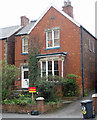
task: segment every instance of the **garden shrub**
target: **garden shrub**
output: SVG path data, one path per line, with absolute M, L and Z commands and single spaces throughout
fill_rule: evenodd
M 18 76 L 18 73 L 19 69 L 17 69 L 15 65 L 11 65 L 6 62 L 3 61 L 2 64 L 2 98 L 3 100 L 10 96 L 11 92 L 11 89 L 14 84 L 14 83 Z
M 59 80 L 60 82 L 60 77 L 53 76 L 55 77 L 51 76 L 47 76 L 49 77 L 43 77 L 39 80 L 38 85 L 38 89 L 39 95 L 37 96 L 41 96 L 44 97 L 46 102 L 51 101 L 56 101 L 58 98 L 58 94 L 59 93 L 55 94 L 57 90 L 58 89 L 53 89 L 60 84 Z
M 71 96 L 69 97 L 76 96 L 78 95 L 78 85 L 76 83 L 75 78 L 79 76 L 72 74 L 68 74 L 65 79 L 62 83 L 62 86 L 63 96 L 67 97 Z

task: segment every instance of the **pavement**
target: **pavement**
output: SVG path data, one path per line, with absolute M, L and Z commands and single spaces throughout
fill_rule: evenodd
M 46 113 L 38 115 L 34 116 L 36 115 L 24 114 L 9 113 L 4 113 L 2 114 L 2 118 L 83 118 L 81 107 L 81 105 L 80 101 L 85 100 L 92 100 L 92 94 L 96 93 L 93 91 L 91 91 L 87 97 L 83 97 L 78 100 L 74 101 L 71 103 L 67 105 L 63 108 L 57 110 L 53 112 Z M 93 120 L 97 120 L 97 115 L 94 119 L 93 117 Z

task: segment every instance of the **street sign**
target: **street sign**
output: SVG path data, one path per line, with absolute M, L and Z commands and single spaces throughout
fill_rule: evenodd
M 36 91 L 36 87 L 29 87 L 29 93 L 35 93 Z

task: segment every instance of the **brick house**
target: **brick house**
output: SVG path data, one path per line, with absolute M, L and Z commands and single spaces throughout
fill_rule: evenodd
M 75 74 L 79 76 L 76 80 L 77 83 L 79 87 L 81 94 L 90 89 L 94 88 L 96 78 L 95 77 L 96 72 L 95 69 L 95 46 L 96 38 L 90 33 L 82 26 L 73 19 L 73 8 L 70 1 L 66 2 L 64 2 L 63 11 L 59 10 L 56 6 L 52 5 L 50 5 L 37 21 L 33 21 L 31 22 L 23 29 L 16 35 L 15 48 L 15 64 L 17 67 L 21 67 L 21 71 L 20 80 L 16 81 L 16 85 L 20 88 L 20 87 L 24 88 L 28 88 L 29 86 L 28 71 L 28 49 L 31 39 L 33 43 L 38 41 L 39 44 L 42 45 L 41 50 L 41 54 L 39 55 L 38 56 L 41 69 L 41 77 L 43 76 L 53 74 L 51 75 L 56 75 L 64 77 L 68 74 Z
M 0 31 L 1 35 L 0 33 L 0 62 L 2 60 L 6 61 L 10 64 L 14 64 L 14 61 L 15 57 L 14 59 L 15 53 L 15 34 L 20 31 L 18 30 L 21 30 L 21 26 L 10 26 L 12 27 L 1 28 Z

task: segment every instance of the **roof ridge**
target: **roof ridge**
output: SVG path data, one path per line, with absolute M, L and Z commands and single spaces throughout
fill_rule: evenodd
M 63 16 L 67 17 L 68 19 L 79 27 L 80 27 L 80 24 L 77 22 L 71 17 L 66 13 L 61 10 L 51 3 L 48 7 L 42 14 L 38 19 L 34 25 L 29 31 L 28 34 L 30 34 L 30 33 L 37 24 L 43 17 L 48 11 L 51 7 L 55 8 L 56 10 L 60 12 Z

